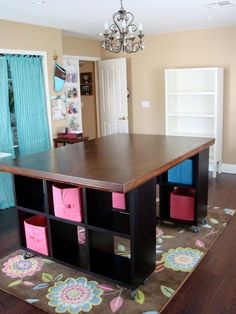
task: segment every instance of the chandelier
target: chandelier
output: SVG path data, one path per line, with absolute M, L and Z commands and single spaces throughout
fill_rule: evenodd
M 113 13 L 113 23 L 109 27 L 107 22 L 105 22 L 105 27 L 104 33 L 99 34 L 102 36 L 102 48 L 103 48 L 111 52 L 118 53 L 122 51 L 129 53 L 134 53 L 145 48 L 143 41 L 143 37 L 144 37 L 142 25 L 140 22 L 138 25 L 138 27 L 133 23 L 134 17 L 132 13 L 126 11 L 123 7 L 123 0 L 120 1 L 121 6 L 120 11 Z

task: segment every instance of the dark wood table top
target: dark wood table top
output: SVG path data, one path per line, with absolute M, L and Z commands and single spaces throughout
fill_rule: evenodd
M 68 146 L 62 147 L 46 152 L 20 157 L 17 159 L 3 161 L 0 165 L 0 171 L 61 182 L 68 182 L 82 186 L 108 191 L 126 192 L 138 186 L 148 180 L 164 172 L 178 163 L 195 155 L 215 143 L 213 138 L 182 137 L 159 135 L 123 134 L 116 134 Z

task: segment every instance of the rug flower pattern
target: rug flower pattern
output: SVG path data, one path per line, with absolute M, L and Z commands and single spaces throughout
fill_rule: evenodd
M 144 285 L 139 286 L 133 300 L 130 299 L 130 289 L 102 280 L 93 277 L 47 259 L 39 257 L 25 259 L 22 251 L 18 251 L 0 261 L 0 289 L 12 294 L 49 313 L 66 313 L 75 314 L 87 312 L 96 313 L 101 313 L 157 314 L 165 304 L 169 300 L 186 277 L 187 273 L 191 272 L 204 255 L 214 239 L 221 233 L 235 211 L 231 209 L 210 208 L 208 212 L 207 223 L 200 226 L 200 232 L 195 234 L 187 228 L 173 226 L 159 225 L 156 230 L 156 269 Z M 115 253 L 130 259 L 130 249 L 128 241 L 115 240 Z
M 45 296 L 50 300 L 48 304 L 53 307 L 56 307 L 56 312 L 60 313 L 64 313 L 68 312 L 71 314 L 77 314 L 81 311 L 88 312 L 91 310 L 93 305 L 99 305 L 102 301 L 100 296 L 104 290 L 97 288 L 97 282 L 93 281 L 89 281 L 84 277 L 80 277 L 76 279 L 72 278 L 68 278 L 64 281 L 56 282 L 53 286 L 48 289 L 49 293 Z
M 36 258 L 30 259 L 24 259 L 23 255 L 15 255 L 17 256 L 11 258 L 6 262 L 3 265 L 2 271 L 12 278 L 16 278 L 18 277 L 23 279 L 24 277 L 28 276 L 32 276 L 37 272 L 41 270 L 43 263 L 40 258 L 34 257 Z
M 204 253 L 200 251 L 197 249 L 187 248 L 177 247 L 179 248 L 167 250 L 169 251 L 168 252 L 163 254 L 160 262 L 164 262 L 164 266 L 173 270 L 176 271 L 190 272 L 196 265 L 200 259 L 203 254 Z

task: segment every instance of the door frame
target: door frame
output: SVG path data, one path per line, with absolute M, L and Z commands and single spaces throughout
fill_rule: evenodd
M 97 135 L 99 138 L 101 134 L 100 129 L 100 109 L 99 98 L 98 79 L 98 68 L 97 61 L 102 60 L 102 58 L 101 57 L 89 56 L 82 56 L 68 55 L 64 55 L 61 57 L 66 58 L 75 59 L 79 61 L 90 61 L 94 62 L 95 70 L 95 91 L 96 113 L 97 131 Z
M 46 100 L 47 120 L 48 120 L 49 132 L 51 147 L 53 147 L 52 125 L 50 103 L 49 82 L 48 71 L 48 67 L 47 52 L 45 51 L 24 50 L 8 49 L 0 49 L 0 54 L 8 54 L 29 55 L 42 56 L 43 73 L 44 79 L 45 94 Z

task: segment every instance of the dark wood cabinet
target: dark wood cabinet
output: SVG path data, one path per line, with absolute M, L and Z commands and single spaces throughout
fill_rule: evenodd
M 97 275 L 111 280 L 115 282 L 129 287 L 134 288 L 144 282 L 148 275 L 154 271 L 155 263 L 155 229 L 156 223 L 154 218 L 156 205 L 155 198 L 156 181 L 155 178 L 148 181 L 142 185 L 126 193 L 127 207 L 125 211 L 120 211 L 112 207 L 112 193 L 88 188 L 83 188 L 83 222 L 77 222 L 54 216 L 52 188 L 54 182 L 50 180 L 39 179 L 18 175 L 14 175 L 15 186 L 16 206 L 18 214 L 20 247 L 27 250 L 24 222 L 26 219 L 34 215 L 42 215 L 47 217 L 48 224 L 47 233 L 49 257 L 55 260 L 75 267 L 85 272 Z M 120 256 L 115 254 L 114 239 L 115 235 L 129 240 L 131 244 L 131 258 Z M 85 240 L 83 244 L 79 244 L 78 227 L 83 228 Z M 149 230 L 148 234 L 144 235 L 145 230 Z M 31 252 L 40 253 L 36 251 L 30 250 Z M 149 215 L 145 214 L 149 211 Z

